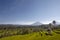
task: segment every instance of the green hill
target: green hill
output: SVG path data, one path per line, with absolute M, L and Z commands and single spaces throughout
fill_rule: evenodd
M 38 33 L 32 33 L 32 34 L 20 35 L 10 36 L 8 37 L 0 38 L 0 40 L 60 40 L 60 34 L 57 34 L 53 33 L 53 36 L 43 34 L 42 36 Z

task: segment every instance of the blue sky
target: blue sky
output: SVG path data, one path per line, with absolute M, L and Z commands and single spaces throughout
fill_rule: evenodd
M 60 0 L 0 0 L 0 24 L 30 24 L 34 22 L 38 21 L 42 23 L 48 23 L 52 21 L 53 20 L 60 21 Z

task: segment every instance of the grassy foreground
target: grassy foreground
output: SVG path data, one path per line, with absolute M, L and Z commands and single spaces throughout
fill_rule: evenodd
M 60 40 L 60 34 L 53 33 L 53 36 L 45 35 L 44 32 L 42 36 L 37 32 L 38 33 L 34 33 L 23 35 L 18 35 L 12 36 L 1 38 L 0 39 L 1 40 Z

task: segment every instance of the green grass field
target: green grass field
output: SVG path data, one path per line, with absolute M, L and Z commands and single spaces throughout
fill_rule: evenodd
M 1 38 L 0 39 L 1 40 L 60 40 L 60 34 L 57 34 L 53 32 L 53 34 L 52 32 L 53 36 L 47 35 L 45 35 L 44 32 L 42 36 L 41 36 L 38 31 L 37 33 L 33 33 L 24 35 L 18 35 L 12 36 Z

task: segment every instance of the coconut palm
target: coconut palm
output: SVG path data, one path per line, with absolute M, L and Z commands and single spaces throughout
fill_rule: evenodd
M 55 19 L 52 23 L 55 25 L 56 23 Z

